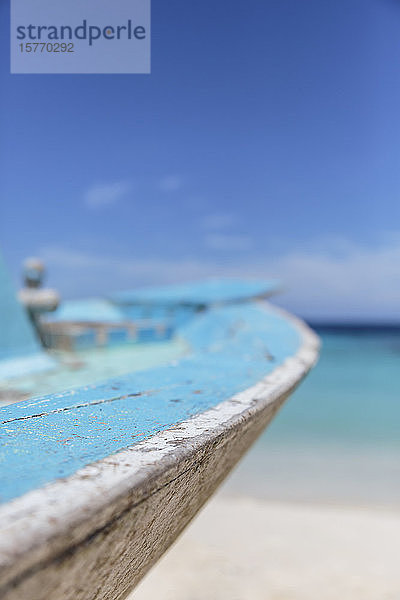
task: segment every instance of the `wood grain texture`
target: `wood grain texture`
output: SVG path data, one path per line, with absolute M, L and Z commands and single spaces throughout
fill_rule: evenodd
M 160 432 L 144 441 L 79 470 L 73 476 L 55 481 L 42 488 L 32 491 L 0 508 L 0 528 L 3 533 L 0 543 L 0 598 L 8 600 L 119 600 L 126 596 L 181 532 L 272 418 L 283 402 L 316 361 L 318 350 L 318 341 L 315 335 L 298 320 L 286 316 L 301 335 L 302 344 L 297 352 L 258 383 L 209 409 Z
M 3 503 L 61 478 L 69 477 L 81 468 L 151 437 L 159 432 L 206 410 L 250 387 L 296 353 L 301 343 L 299 332 L 274 309 L 249 302 L 241 304 L 210 309 L 192 319 L 177 331 L 189 349 L 188 355 L 172 364 L 118 376 L 105 382 L 71 389 L 48 396 L 38 397 L 10 406 L 0 407 L 0 501 Z

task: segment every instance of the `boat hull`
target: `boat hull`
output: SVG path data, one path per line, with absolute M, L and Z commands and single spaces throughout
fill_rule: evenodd
M 67 478 L 59 479 L 14 499 L 0 509 L 0 524 L 3 534 L 0 550 L 0 597 L 5 600 L 118 600 L 125 597 L 173 542 L 268 424 L 281 406 L 317 360 L 319 343 L 314 333 L 300 321 L 273 309 L 295 329 L 301 341 L 297 350 L 257 383 L 219 403 L 163 430 L 135 445 L 82 468 Z

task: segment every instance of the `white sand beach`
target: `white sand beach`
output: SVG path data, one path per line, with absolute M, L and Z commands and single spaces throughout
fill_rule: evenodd
M 354 506 L 322 505 L 275 502 L 247 497 L 232 497 L 223 492 L 212 499 L 172 548 L 153 569 L 130 596 L 128 600 L 400 600 L 400 512 L 386 508 L 358 508 Z

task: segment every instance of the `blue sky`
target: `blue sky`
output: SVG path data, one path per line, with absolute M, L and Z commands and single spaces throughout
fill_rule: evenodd
M 152 0 L 152 75 L 9 75 L 8 3 L 1 2 L 0 71 L 0 231 L 2 251 L 16 279 L 22 258 L 32 254 L 44 257 L 50 270 L 48 283 L 58 287 L 66 298 L 91 295 L 143 284 L 194 279 L 211 275 L 275 276 L 284 280 L 288 290 L 281 303 L 306 317 L 394 319 L 400 317 L 400 3 L 395 0 L 322 0 L 176 1 Z

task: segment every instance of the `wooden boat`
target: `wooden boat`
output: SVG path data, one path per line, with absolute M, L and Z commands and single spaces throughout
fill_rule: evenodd
M 8 600 L 119 600 L 127 595 L 182 531 L 277 412 L 279 408 L 315 363 L 318 353 L 318 338 L 303 322 L 269 304 L 265 299 L 276 286 L 266 282 L 220 281 L 118 295 L 108 300 L 132 324 L 139 315 L 160 319 L 186 342 L 187 353 L 171 364 L 120 376 L 105 382 L 0 407 L 2 430 L 1 453 L 0 558 L 0 599 Z

